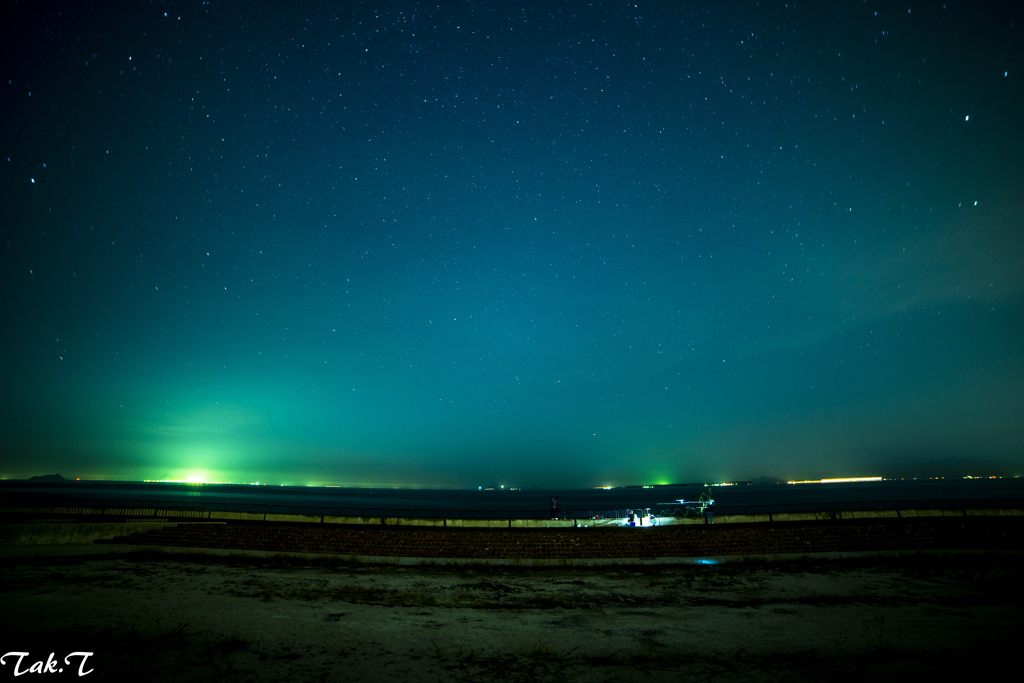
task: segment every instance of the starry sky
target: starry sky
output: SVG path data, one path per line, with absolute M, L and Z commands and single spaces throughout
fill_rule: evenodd
M 387 486 L 588 486 L 880 475 L 937 461 L 976 462 L 1024 475 L 1024 142 L 1020 3 L 855 2 L 731 2 L 344 2 L 21 2 L 2 9 L 0 323 L 0 477 L 46 474 L 102 479 L 178 479 Z

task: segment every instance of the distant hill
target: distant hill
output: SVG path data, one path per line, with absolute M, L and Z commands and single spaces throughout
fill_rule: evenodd
M 748 480 L 754 484 L 785 484 L 786 480 L 765 476 L 761 476 Z
M 72 481 L 63 477 L 59 474 L 49 474 L 47 475 L 39 475 L 28 478 L 28 481 L 39 482 L 67 482 Z

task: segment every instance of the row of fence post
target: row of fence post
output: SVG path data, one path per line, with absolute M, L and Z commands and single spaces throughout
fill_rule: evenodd
M 156 516 L 162 511 L 192 512 L 232 512 L 256 514 L 283 514 L 348 517 L 378 517 L 420 519 L 475 519 L 480 520 L 529 519 L 545 519 L 553 517 L 549 510 L 518 509 L 505 510 L 385 508 L 351 508 L 327 506 L 289 506 L 262 504 L 220 503 L 187 503 L 176 501 L 117 500 L 101 499 L 49 500 L 34 498 L 0 500 L 0 511 L 11 512 L 22 509 L 100 509 L 105 511 L 150 510 Z M 1024 509 L 1024 499 L 932 499 L 904 501 L 864 501 L 735 506 L 716 505 L 707 508 L 705 512 L 716 515 L 742 514 L 746 515 L 853 511 L 943 509 L 952 510 L 975 509 Z M 558 519 L 621 519 L 628 516 L 629 508 L 596 510 L 562 510 L 557 513 Z M 660 517 L 700 516 L 702 512 L 682 505 L 659 505 L 633 508 L 635 512 L 649 512 Z

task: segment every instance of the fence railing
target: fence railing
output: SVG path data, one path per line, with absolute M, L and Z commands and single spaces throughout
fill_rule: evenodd
M 70 499 L 8 498 L 0 502 L 0 513 L 41 513 L 70 515 L 82 510 L 101 510 L 101 514 L 138 517 L 157 516 L 171 510 L 178 516 L 211 512 L 231 512 L 255 514 L 275 514 L 344 517 L 379 517 L 413 519 L 520 520 L 550 519 L 550 510 L 520 509 L 505 510 L 304 506 L 246 503 L 195 503 L 179 501 L 125 500 L 113 499 Z M 733 506 L 715 505 L 706 509 L 716 516 L 739 515 L 769 515 L 853 511 L 910 510 L 1024 509 L 1024 499 L 930 499 L 926 500 L 892 500 Z M 556 516 L 561 519 L 621 519 L 627 517 L 629 510 L 624 508 L 593 510 L 559 510 Z M 700 517 L 692 508 L 673 504 L 633 509 L 636 511 L 649 510 L 657 517 Z

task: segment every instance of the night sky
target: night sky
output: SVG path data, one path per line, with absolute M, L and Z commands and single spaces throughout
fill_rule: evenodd
M 577 487 L 742 479 L 874 476 L 945 459 L 1002 464 L 1007 474 L 1024 474 L 1024 102 L 1020 3 L 661 3 L 353 2 L 330 6 L 286 2 L 133 2 L 6 3 L 2 11 L 0 401 L 0 476 L 220 480 L 353 485 Z

